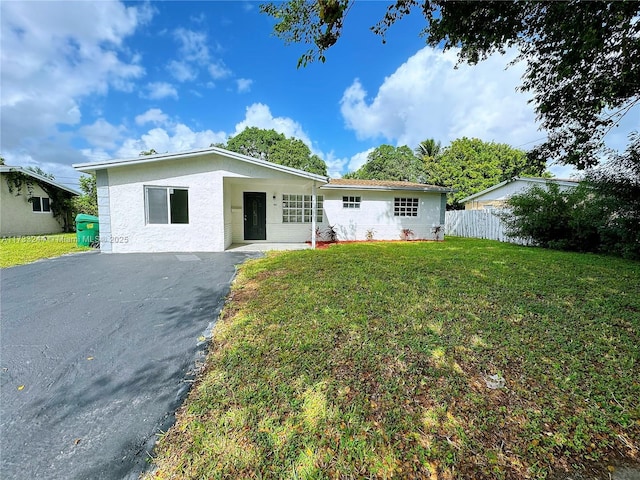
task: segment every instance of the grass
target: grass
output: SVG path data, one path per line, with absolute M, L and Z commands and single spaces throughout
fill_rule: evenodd
M 480 240 L 448 238 L 444 243 L 381 243 L 338 245 L 325 250 L 280 253 L 246 263 L 241 269 L 223 316 L 215 328 L 213 344 L 204 371 L 178 415 L 176 425 L 159 440 L 154 470 L 146 478 L 434 478 L 547 478 L 569 471 L 599 472 L 621 462 L 638 463 L 640 440 L 640 263 L 602 256 L 557 252 Z M 490 389 L 485 382 L 490 374 L 505 378 L 505 388 Z
M 33 262 L 40 259 L 55 257 L 65 254 L 89 250 L 90 248 L 76 246 L 76 233 L 71 233 L 67 234 L 58 234 L 34 236 L 27 236 L 0 238 L 0 269 Z

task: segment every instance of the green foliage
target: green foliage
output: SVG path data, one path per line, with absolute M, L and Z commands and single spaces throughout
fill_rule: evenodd
M 55 180 L 55 176 L 53 174 L 49 173 L 48 173 L 43 170 L 38 166 L 29 166 L 24 168 L 43 177 L 53 180 Z
M 533 155 L 541 161 L 551 159 L 559 160 L 582 168 L 595 165 L 605 136 L 640 99 L 640 64 L 637 60 L 640 56 L 640 1 L 587 2 L 574 0 L 558 2 L 519 1 L 455 2 L 444 0 L 404 0 L 391 3 L 384 17 L 372 30 L 384 38 L 387 29 L 415 8 L 420 9 L 426 20 L 426 27 L 420 32 L 428 45 L 441 49 L 460 48 L 459 59 L 473 65 L 495 52 L 504 53 L 507 48 L 517 48 L 520 53 L 518 60 L 527 62 L 521 90 L 533 93 L 533 103 L 543 128 L 549 132 L 548 140 L 534 150 Z M 342 32 L 344 18 L 354 0 L 312 2 L 291 0 L 280 3 L 263 5 L 260 10 L 276 19 L 274 33 L 287 43 L 303 43 L 312 46 L 299 60 L 298 67 L 317 59 L 324 62 L 326 50 L 337 42 Z M 323 15 L 320 8 L 325 4 L 332 5 L 330 16 Z
M 414 151 L 416 156 L 426 161 L 435 157 L 442 151 L 441 142 L 431 138 L 423 141 L 418 145 Z
M 424 183 L 426 175 L 423 162 L 415 156 L 412 150 L 408 146 L 395 147 L 388 145 L 381 145 L 374 150 L 368 155 L 366 163 L 356 171 L 345 175 L 344 178 L 375 180 L 407 181 L 418 183 Z
M 139 154 L 139 156 L 145 156 L 156 155 L 158 152 L 154 149 L 153 148 L 147 151 L 141 151 Z
M 223 316 L 216 324 L 206 368 L 173 426 L 159 441 L 155 466 L 146 479 L 263 478 L 417 478 L 462 479 L 573 478 L 590 471 L 590 477 L 608 478 L 605 459 L 634 462 L 640 435 L 639 341 L 640 277 L 637 263 L 609 257 L 552 251 L 483 240 L 449 238 L 444 242 L 377 242 L 337 245 L 326 250 L 274 253 L 242 265 Z M 506 380 L 504 389 L 487 389 L 485 378 L 496 373 Z M 603 463 L 606 471 L 594 473 L 594 460 Z
M 501 182 L 521 175 L 526 176 L 539 176 L 544 173 L 544 164 L 533 164 L 529 161 L 525 152 L 511 147 L 509 145 L 492 142 L 484 142 L 480 139 L 463 137 L 454 141 L 438 155 L 434 157 L 425 157 L 424 168 L 426 172 L 426 183 L 450 187 L 457 191 L 448 196 L 448 205 L 456 208 L 460 208 L 459 200 Z
M 608 253 L 636 259 L 640 258 L 640 199 L 639 162 L 632 166 L 635 170 L 635 177 L 620 175 L 624 165 L 623 157 L 616 155 L 612 160 L 613 164 L 602 170 L 590 173 L 588 181 L 582 182 L 577 188 L 561 191 L 557 185 L 551 184 L 547 188 L 535 187 L 525 192 L 511 197 L 507 203 L 510 209 L 500 214 L 508 229 L 509 235 L 532 239 L 535 244 L 543 247 L 583 252 L 597 252 Z
M 98 216 L 97 195 L 96 177 L 94 175 L 84 176 L 79 179 L 82 195 L 75 197 L 73 200 L 74 209 L 76 213 L 81 213 Z
M 0 165 L 5 165 L 5 161 L 4 157 L 0 156 Z
M 327 176 L 327 170 L 325 162 L 319 157 L 311 153 L 309 147 L 300 140 L 292 137 L 288 138 L 272 129 L 268 130 L 255 127 L 247 127 L 244 131 L 228 140 L 226 145 L 221 145 L 221 147 L 241 154 L 309 172 Z

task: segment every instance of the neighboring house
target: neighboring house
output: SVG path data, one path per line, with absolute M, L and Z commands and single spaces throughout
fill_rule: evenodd
M 568 180 L 527 177 L 516 177 L 512 179 L 502 182 L 475 194 L 462 199 L 459 201 L 465 205 L 465 210 L 473 210 L 499 208 L 503 207 L 508 199 L 513 195 L 522 193 L 536 185 L 541 186 L 546 186 L 550 184 L 557 184 L 561 191 L 576 187 L 580 181 L 576 180 Z
M 0 237 L 57 233 L 63 232 L 66 224 L 69 228 L 73 223 L 68 213 L 57 216 L 54 215 L 54 207 L 55 198 L 63 197 L 68 198 L 79 195 L 79 192 L 60 184 L 55 181 L 24 168 L 0 165 Z
M 74 165 L 77 170 L 96 174 L 100 225 L 101 250 L 105 252 L 147 252 L 224 251 L 235 243 L 298 243 L 310 241 L 315 245 L 317 231 L 325 232 L 328 226 L 333 226 L 340 240 L 366 240 L 367 231 L 372 231 L 374 239 L 401 239 L 402 229 L 411 229 L 415 238 L 442 239 L 441 229 L 444 222 L 446 195 L 450 189 L 406 182 L 386 182 L 351 180 L 336 180 L 213 147 L 207 149 L 171 154 L 145 156 L 124 160 L 112 160 Z

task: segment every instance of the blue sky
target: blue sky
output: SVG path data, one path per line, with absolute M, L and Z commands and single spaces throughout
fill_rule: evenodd
M 414 147 L 425 138 L 437 138 L 444 146 L 456 138 L 467 136 L 507 143 L 527 150 L 543 139 L 527 96 L 516 91 L 524 68 L 521 64 L 505 69 L 515 52 L 493 57 L 472 68 L 463 64 L 455 70 L 456 56 L 426 47 L 418 34 L 425 22 L 417 11 L 391 28 L 385 44 L 368 29 L 382 17 L 389 2 L 357 1 L 348 14 L 344 36 L 327 54 L 327 62 L 296 69 L 297 59 L 307 48 L 303 45 L 286 45 L 272 35 L 273 19 L 259 13 L 259 2 L 245 1 L 148 2 L 92 1 L 41 2 L 4 0 L 1 4 L 1 146 L 7 165 L 37 166 L 54 174 L 61 183 L 76 187 L 78 175 L 70 164 L 108 158 L 130 158 L 151 147 L 159 152 L 188 150 L 223 141 L 249 126 L 273 129 L 301 139 L 327 162 L 332 177 L 359 168 L 372 148 L 384 143 Z M 608 139 L 612 147 L 624 147 L 627 132 L 640 123 L 640 113 L 637 108 Z M 552 166 L 552 171 L 561 177 L 572 173 L 568 167 Z

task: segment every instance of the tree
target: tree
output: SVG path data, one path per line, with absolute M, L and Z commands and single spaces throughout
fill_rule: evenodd
M 415 154 L 418 158 L 429 159 L 433 158 L 440 153 L 441 149 L 441 142 L 431 138 L 423 141 L 414 150 Z
M 5 165 L 5 161 L 4 157 L 0 156 L 0 165 Z
M 327 168 L 325 162 L 319 157 L 313 154 L 305 143 L 292 137 L 288 138 L 283 134 L 279 133 L 272 129 L 268 130 L 255 127 L 247 127 L 244 131 L 229 139 L 222 147 L 241 154 L 309 172 L 327 176 Z
M 368 155 L 366 163 L 357 170 L 344 176 L 346 178 L 358 179 L 379 180 L 409 181 L 419 183 L 424 183 L 426 175 L 422 160 L 417 158 L 408 146 L 395 147 L 388 145 L 381 145 L 375 149 Z
M 53 174 L 49 173 L 46 172 L 39 167 L 37 166 L 26 166 L 25 169 L 41 176 L 47 178 L 51 180 L 55 180 L 55 176 Z
M 383 38 L 388 28 L 416 8 L 421 8 L 427 24 L 420 33 L 428 45 L 445 50 L 459 48 L 459 61 L 475 64 L 493 54 L 514 47 L 519 50 L 518 61 L 526 61 L 526 70 L 520 90 L 532 93 L 536 112 L 543 128 L 548 132 L 547 140 L 531 152 L 531 156 L 541 160 L 553 159 L 583 168 L 597 164 L 605 136 L 631 108 L 640 102 L 640 30 L 640 2 L 630 1 L 588 2 L 575 0 L 551 2 L 539 1 L 515 1 L 455 2 L 443 0 L 398 0 L 390 5 L 385 15 L 372 30 Z M 326 51 L 337 42 L 342 32 L 345 17 L 354 0 L 320 0 L 316 2 L 289 0 L 282 3 L 261 5 L 261 11 L 275 18 L 274 33 L 287 43 L 304 43 L 312 47 L 299 59 L 298 67 L 318 59 L 324 62 Z
M 460 207 L 459 203 L 461 199 L 485 189 L 493 185 L 520 175 L 527 176 L 541 176 L 544 172 L 544 165 L 529 161 L 525 152 L 511 147 L 509 145 L 492 142 L 485 142 L 476 138 L 471 139 L 464 137 L 454 141 L 439 154 L 435 157 L 425 158 L 424 167 L 426 174 L 426 183 L 454 188 L 455 192 L 448 196 L 448 205 L 455 208 Z
M 139 154 L 139 156 L 145 156 L 156 155 L 158 152 L 154 149 L 153 148 L 147 151 L 141 151 Z
M 81 176 L 79 180 L 82 193 L 82 195 L 75 197 L 73 201 L 74 208 L 77 213 L 82 213 L 98 216 L 96 176 L 92 175 L 89 176 Z

